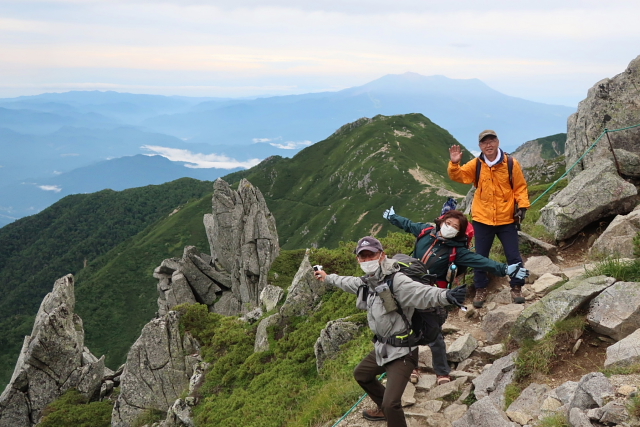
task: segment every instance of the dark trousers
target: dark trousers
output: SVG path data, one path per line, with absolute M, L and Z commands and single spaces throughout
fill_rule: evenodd
M 450 368 L 447 361 L 446 346 L 442 332 L 442 325 L 445 321 L 448 313 L 443 309 L 436 311 L 435 309 L 433 312 L 422 314 L 423 318 L 429 326 L 427 330 L 428 334 L 427 338 L 429 341 L 428 346 L 431 348 L 433 369 L 436 375 L 449 375 L 450 371 Z
M 392 361 L 380 367 L 376 362 L 375 352 L 373 351 L 363 359 L 354 371 L 354 378 L 362 388 L 383 411 L 387 420 L 387 427 L 406 427 L 407 425 L 401 403 L 401 397 L 410 378 L 411 373 L 418 365 L 418 349 L 416 348 L 413 352 L 401 358 Z M 387 372 L 387 377 L 386 389 L 376 377 L 384 372 Z
M 477 253 L 483 256 L 488 257 L 495 237 L 497 236 L 503 246 L 508 265 L 515 264 L 522 262 L 522 259 L 519 250 L 518 236 L 515 223 L 497 226 L 493 226 L 473 221 L 473 225 L 475 234 L 475 248 Z M 477 288 L 487 288 L 489 280 L 486 272 L 478 269 L 474 269 L 474 286 Z M 511 286 L 520 286 L 524 285 L 524 280 L 512 278 L 510 281 Z

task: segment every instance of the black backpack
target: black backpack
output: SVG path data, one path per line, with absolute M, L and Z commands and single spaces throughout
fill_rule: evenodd
M 426 345 L 431 342 L 435 341 L 440 330 L 439 326 L 445 321 L 447 313 L 445 309 L 441 307 L 426 309 L 415 309 L 410 322 L 401 308 L 396 299 L 397 311 L 401 316 L 406 326 L 406 330 L 403 334 L 390 337 L 375 337 L 380 341 L 384 342 L 396 347 L 414 347 L 420 345 Z M 397 254 L 392 258 L 398 262 L 401 272 L 413 280 L 422 283 L 426 286 L 434 286 L 436 282 L 436 275 L 430 273 L 424 264 L 418 259 L 402 254 Z M 396 273 L 387 276 L 386 282 L 393 295 L 393 280 Z M 438 315 L 438 324 L 434 323 L 434 313 Z

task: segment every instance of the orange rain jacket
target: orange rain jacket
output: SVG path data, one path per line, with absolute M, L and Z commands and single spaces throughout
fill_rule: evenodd
M 472 205 L 472 214 L 473 220 L 487 225 L 501 225 L 514 223 L 515 203 L 521 208 L 530 208 L 526 179 L 518 162 L 514 157 L 512 174 L 513 180 L 513 190 L 510 184 L 507 161 L 507 154 L 502 151 L 502 159 L 492 167 L 488 167 L 482 154 L 479 159 L 482 163 L 478 185 Z M 462 166 L 449 161 L 448 170 L 449 177 L 454 181 L 466 184 L 474 184 L 476 177 L 476 170 L 477 160 L 476 157 Z

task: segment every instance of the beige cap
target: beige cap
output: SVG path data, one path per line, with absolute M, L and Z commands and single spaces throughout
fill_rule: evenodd
M 497 139 L 497 134 L 495 131 L 491 130 L 485 130 L 480 133 L 478 141 L 480 142 L 484 137 L 489 136 L 495 136 Z

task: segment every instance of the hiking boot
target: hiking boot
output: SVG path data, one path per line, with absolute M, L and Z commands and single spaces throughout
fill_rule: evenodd
M 365 419 L 372 421 L 383 421 L 387 420 L 382 410 L 378 407 L 374 408 L 376 409 L 367 409 L 363 410 L 362 414 Z
M 525 299 L 522 295 L 521 290 L 521 286 L 513 286 L 510 291 L 513 302 L 517 304 L 523 304 L 525 303 Z
M 442 385 L 451 382 L 451 377 L 448 375 L 437 375 L 437 385 Z
M 486 301 L 487 295 L 487 288 L 476 288 L 476 291 L 473 302 L 473 306 L 476 308 L 482 308 L 485 301 Z

